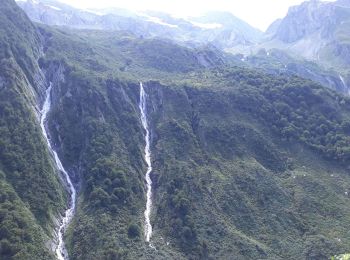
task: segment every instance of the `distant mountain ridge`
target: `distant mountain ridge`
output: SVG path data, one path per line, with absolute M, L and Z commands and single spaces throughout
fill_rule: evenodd
M 302 57 L 317 61 L 328 66 L 342 67 L 343 66 L 350 66 L 350 4 L 348 0 L 341 0 L 333 2 L 325 2 L 317 0 L 314 0 L 305 2 L 298 6 L 294 6 L 290 8 L 286 17 L 273 23 L 267 31 L 267 40 L 263 45 L 286 49 Z
M 274 48 L 285 52 L 296 59 L 300 64 L 304 59 L 305 66 L 310 61 L 327 70 L 327 74 L 332 75 L 331 77 L 328 76 L 322 80 L 324 85 L 332 88 L 336 85 L 336 89 L 344 93 L 349 93 L 350 79 L 350 1 L 346 0 L 330 1 L 310 0 L 312 1 L 306 1 L 299 5 L 290 7 L 286 16 L 282 19 L 278 19 L 272 23 L 265 33 L 264 38 L 258 46 L 253 47 L 250 51 L 257 54 L 261 48 L 271 52 Z M 320 82 L 323 72 L 311 71 L 304 66 L 300 66 L 296 71 L 296 75 L 312 79 Z
M 255 55 L 266 50 L 271 54 L 273 49 L 284 51 L 289 58 L 287 63 L 284 58 L 278 71 L 289 74 L 290 73 L 316 81 L 328 87 L 344 93 L 349 93 L 350 77 L 346 67 L 350 60 L 349 56 L 350 51 L 347 43 L 348 34 L 349 0 L 340 0 L 336 2 L 327 2 L 315 0 L 305 2 L 298 6 L 291 7 L 286 17 L 273 22 L 264 34 L 240 19 L 227 12 L 211 11 L 200 17 L 178 18 L 162 12 L 148 11 L 141 13 L 119 8 L 88 9 L 78 9 L 54 0 L 21 0 L 17 2 L 33 21 L 50 25 L 65 26 L 77 29 L 84 29 L 128 31 L 141 38 L 162 38 L 187 47 L 197 48 L 210 45 L 219 52 L 224 51 L 235 54 L 244 53 L 245 60 L 255 67 L 260 67 L 268 71 L 276 71 L 275 62 L 271 57 L 266 60 L 264 55 Z M 203 57 L 198 57 L 204 65 L 210 65 L 211 61 L 207 62 Z M 220 52 L 215 55 L 215 50 L 205 57 L 221 56 Z M 316 63 L 321 67 L 309 66 L 308 60 Z M 270 67 L 266 66 L 266 62 L 270 63 Z
M 175 18 L 162 12 L 150 12 L 138 13 L 122 9 L 114 8 L 110 8 L 91 10 L 85 10 L 77 9 L 53 0 L 40 0 L 36 1 L 30 0 L 21 0 L 16 2 L 25 11 L 32 21 L 38 22 L 50 25 L 67 26 L 72 28 L 81 29 L 116 30 L 123 30 L 132 32 L 138 36 L 149 37 L 158 37 L 170 39 L 182 44 L 201 45 L 210 43 L 220 48 L 231 48 L 237 45 L 253 45 L 261 38 L 262 32 L 236 17 L 230 13 L 220 12 L 215 12 L 209 13 L 201 17 L 197 17 L 189 19 Z

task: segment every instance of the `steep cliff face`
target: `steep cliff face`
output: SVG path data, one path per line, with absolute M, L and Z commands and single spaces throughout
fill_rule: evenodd
M 287 15 L 280 23 L 276 32 L 275 37 L 280 40 L 287 43 L 291 43 L 295 42 L 316 32 L 320 32 L 321 37 L 325 39 L 329 39 L 333 30 L 335 29 L 334 26 L 339 23 L 339 17 L 335 16 L 336 8 L 334 4 L 327 3 L 315 0 L 306 2 L 298 6 L 291 7 Z
M 331 255 L 347 249 L 349 242 L 346 235 L 348 222 L 348 201 L 346 193 L 349 180 L 345 172 L 349 156 L 345 148 L 347 140 L 342 129 L 345 118 L 341 115 L 349 112 L 349 101 L 312 83 L 296 79 L 277 78 L 242 69 L 231 71 L 219 71 L 208 80 L 220 81 L 220 85 L 204 87 L 183 86 L 179 85 L 167 86 L 154 81 L 144 82 L 147 95 L 149 116 L 151 123 L 154 201 L 151 218 L 154 231 L 151 241 L 158 251 L 148 247 L 142 239 L 143 213 L 145 203 L 143 177 L 145 165 L 142 160 L 143 138 L 138 108 L 139 83 L 100 77 L 93 72 L 88 75 L 67 65 L 63 70 L 56 66 L 56 71 L 63 71 L 64 79 L 54 84 L 54 106 L 50 121 L 50 128 L 64 161 L 81 182 L 80 195 L 77 213 L 66 238 L 71 259 L 91 259 L 109 257 L 150 259 L 172 258 L 181 259 L 226 258 L 235 253 L 237 259 L 252 258 L 276 259 L 280 257 L 291 258 L 326 259 Z M 330 139 L 324 139 L 322 132 L 326 129 L 340 138 L 336 147 Z M 329 234 L 336 225 L 336 232 Z
M 77 187 L 78 195 L 76 214 L 64 237 L 70 259 L 225 259 L 234 256 L 238 259 L 326 259 L 350 248 L 348 229 L 350 222 L 349 191 L 350 179 L 347 173 L 350 159 L 349 138 L 350 99 L 309 81 L 291 76 L 269 75 L 251 69 L 225 66 L 224 57 L 213 49 L 191 50 L 163 40 L 147 39 L 122 32 L 103 32 L 54 29 L 43 25 L 34 27 L 12 1 L 6 0 L 0 8 L 1 29 L 0 38 L 1 49 L 0 96 L 0 258 L 52 259 L 51 247 L 56 216 L 64 211 L 67 197 L 40 131 L 38 117 L 46 82 L 52 82 L 52 105 L 47 123 L 52 143 Z M 144 225 L 145 191 L 144 130 L 141 124 L 139 106 L 139 81 L 144 82 L 151 135 L 153 197 L 151 220 L 154 230 L 151 242 L 157 250 L 145 243 L 143 232 Z
M 43 75 L 40 74 L 39 67 L 37 62 L 41 54 L 41 49 L 42 45 L 40 37 L 36 30 L 36 29 L 26 16 L 24 12 L 19 9 L 13 1 L 7 1 L 2 4 L 1 11 L 2 16 L 0 17 L 2 25 L 0 31 L 0 39 L 1 43 L 0 56 L 3 68 L 2 73 L 10 73 L 14 70 L 20 71 L 18 78 L 28 85 L 27 93 L 35 98 L 40 98 L 36 101 L 40 102 L 40 99 L 45 91 Z
M 264 48 L 271 52 L 275 49 L 282 51 L 296 58 L 291 67 L 285 63 L 286 69 L 289 73 L 313 80 L 334 89 L 347 94 L 350 85 L 348 80 L 349 74 L 349 40 L 350 8 L 347 1 L 322 1 L 314 0 L 312 1 L 307 1 L 297 6 L 291 7 L 285 17 L 274 22 L 267 31 L 259 48 Z M 310 61 L 318 65 L 319 69 L 314 66 L 310 67 Z
M 44 77 L 40 71 L 37 61 L 40 56 L 41 45 L 40 38 L 35 28 L 26 16 L 16 5 L 13 1 L 6 0 L 1 2 L 0 11 L 1 28 L 0 33 L 0 61 L 1 65 L 0 76 L 1 81 L 0 94 L 0 145 L 1 198 L 0 205 L 1 216 L 0 221 L 1 230 L 0 239 L 0 255 L 6 259 L 52 259 L 51 248 L 53 244 L 56 218 L 63 208 L 66 200 L 64 189 L 60 183 L 57 171 L 53 166 L 52 162 L 40 130 L 39 115 L 42 97 L 46 86 Z
M 65 81 L 53 86 L 54 90 L 53 95 L 54 104 L 50 120 L 50 128 L 64 162 L 79 185 L 80 196 L 77 211 L 66 238 L 68 251 L 71 259 L 90 259 L 129 256 L 135 257 L 142 252 L 145 247 L 142 242 L 142 219 L 143 208 L 145 204 L 143 178 L 142 129 L 140 124 L 137 106 L 138 102 L 138 84 L 131 84 L 110 79 L 106 80 L 87 75 L 82 76 L 78 71 L 65 71 Z M 131 226 L 136 228 L 136 233 L 128 234 Z
M 309 149 L 303 138 L 298 142 L 279 126 L 274 110 L 287 116 L 288 106 L 297 106 L 306 101 L 305 112 L 311 117 L 322 115 L 310 108 L 317 102 L 326 102 L 327 106 L 335 108 L 327 95 L 321 98 L 318 93 L 322 90 L 312 84 L 305 88 L 309 94 L 305 101 L 294 99 L 300 90 L 293 80 L 277 82 L 274 87 L 261 89 L 260 83 L 254 87 L 255 82 L 250 79 L 258 77 L 236 71 L 233 74 L 235 79 L 241 78 L 239 83 L 233 79 L 227 81 L 224 89 L 166 86 L 153 82 L 145 83 L 150 102 L 149 110 L 152 120 L 153 135 L 154 170 L 152 174 L 154 183 L 155 205 L 153 220 L 154 226 L 154 243 L 160 252 L 176 253 L 176 258 L 181 259 L 191 258 L 195 259 L 228 258 L 234 254 L 237 259 L 281 259 L 285 258 L 326 259 L 334 252 L 348 248 L 350 242 L 347 238 L 348 208 L 346 185 L 350 180 L 347 176 L 345 166 L 336 167 L 331 161 L 319 158 L 319 154 L 313 149 Z M 329 212 L 335 215 L 331 218 L 339 224 L 336 235 L 328 232 L 330 227 L 327 219 Z
M 53 84 L 53 110 L 49 120 L 50 129 L 63 161 L 80 182 L 80 195 L 77 213 L 65 240 L 72 259 L 90 259 L 116 256 L 122 258 L 226 258 L 235 252 L 239 257 L 276 259 L 280 255 L 291 258 L 325 259 L 330 255 L 346 249 L 347 200 L 344 192 L 348 181 L 344 173 L 349 154 L 346 149 L 348 141 L 342 129 L 346 129 L 345 117 L 340 116 L 348 113 L 348 100 L 306 80 L 272 76 L 245 69 L 208 69 L 199 62 L 191 59 L 186 63 L 184 57 L 193 57 L 194 51 L 160 41 L 158 52 L 153 52 L 147 47 L 152 46 L 150 41 L 116 33 L 113 37 L 85 32 L 63 32 L 44 28 L 47 41 L 46 58 L 41 62 Z M 151 220 L 154 229 L 152 243 L 158 251 L 148 247 L 143 240 L 143 212 L 145 208 L 145 196 L 143 150 L 144 142 L 138 107 L 139 87 L 138 80 L 142 80 L 146 89 L 151 126 L 154 198 Z M 337 235 L 329 235 L 329 219 L 337 222 Z M 161 66 L 172 53 L 181 53 L 169 66 Z M 342 179 L 341 183 L 333 182 L 330 175 L 337 171 L 336 180 Z M 328 219 L 326 212 L 340 212 Z M 322 199 L 323 190 L 327 190 L 327 199 Z M 326 131 L 332 134 L 328 137 L 323 136 Z M 338 135 L 339 141 L 329 137 Z M 316 153 L 321 153 L 324 157 L 318 158 Z M 336 242 L 340 236 L 342 244 Z M 148 78 L 158 79 L 159 83 Z M 334 166 L 334 160 L 340 163 Z

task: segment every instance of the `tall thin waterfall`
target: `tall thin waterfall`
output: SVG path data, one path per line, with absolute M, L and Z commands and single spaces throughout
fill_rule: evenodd
M 152 171 L 151 159 L 150 140 L 150 134 L 149 125 L 147 117 L 147 98 L 142 82 L 140 82 L 140 101 L 139 106 L 141 115 L 141 119 L 142 125 L 145 131 L 145 160 L 147 164 L 147 171 L 145 177 L 147 185 L 146 204 L 146 209 L 144 213 L 145 219 L 145 238 L 146 242 L 150 242 L 152 234 L 152 226 L 150 220 L 151 211 L 152 207 L 152 181 L 150 175 Z
M 347 91 L 347 94 L 350 95 L 350 90 L 347 85 L 343 77 L 339 74 L 339 77 L 344 87 L 344 89 L 348 90 Z
M 65 232 L 73 217 L 76 205 L 76 191 L 72 182 L 69 175 L 64 168 L 56 152 L 51 145 L 45 125 L 47 118 L 47 116 L 51 108 L 51 91 L 52 87 L 50 83 L 49 87 L 46 91 L 46 96 L 44 104 L 41 113 L 41 121 L 40 123 L 42 131 L 47 143 L 48 147 L 54 158 L 55 164 L 62 174 L 67 184 L 70 196 L 69 206 L 61 220 L 58 230 L 58 242 L 57 247 L 55 251 L 57 259 L 62 260 L 68 260 L 68 254 L 67 254 L 63 238 Z

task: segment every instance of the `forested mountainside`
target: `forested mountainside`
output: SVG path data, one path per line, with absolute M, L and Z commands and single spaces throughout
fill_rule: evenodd
M 43 140 L 38 122 L 38 105 L 43 90 L 45 90 L 45 84 L 42 84 L 41 76 L 36 61 L 40 54 L 40 38 L 35 27 L 31 24 L 26 16 L 16 5 L 13 1 L 2 1 L 0 9 L 0 61 L 1 65 L 0 74 L 0 183 L 0 254 L 2 259 L 32 259 L 36 257 L 43 259 L 52 259 L 54 256 L 50 249 L 53 244 L 54 234 L 53 229 L 56 224 L 56 219 L 65 205 L 66 195 L 57 175 L 57 171 L 53 166 L 50 156 Z
M 0 111 L 1 115 L 0 178 L 1 182 L 0 259 L 55 259 L 58 223 L 69 205 L 69 192 L 40 129 L 40 121 L 46 90 L 51 86 L 51 105 L 46 123 L 50 141 L 77 189 L 77 203 L 72 221 L 63 235 L 69 259 L 328 259 L 332 256 L 350 251 L 348 228 L 350 223 L 349 176 L 348 172 L 350 153 L 350 98 L 311 81 L 298 77 L 266 73 L 255 69 L 233 65 L 230 58 L 209 48 L 191 49 L 180 46 L 168 40 L 142 38 L 126 32 L 83 31 L 31 23 L 13 0 L 5 0 L 0 7 L 1 29 Z M 146 190 L 145 132 L 140 119 L 140 81 L 146 92 L 146 112 L 150 130 L 152 173 L 151 244 L 144 241 L 144 213 L 146 206 Z

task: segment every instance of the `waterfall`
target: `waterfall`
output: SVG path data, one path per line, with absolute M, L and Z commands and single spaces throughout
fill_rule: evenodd
M 339 77 L 342 83 L 345 90 L 346 90 L 348 95 L 350 95 L 350 90 L 347 85 L 343 77 L 339 74 Z
M 60 223 L 58 230 L 58 242 L 57 247 L 55 251 L 56 255 L 59 260 L 68 260 L 68 255 L 64 244 L 63 237 L 64 233 L 71 221 L 75 210 L 76 202 L 76 191 L 73 185 L 69 175 L 64 168 L 56 152 L 51 145 L 50 141 L 45 125 L 47 118 L 47 116 L 51 108 L 51 91 L 52 87 L 51 83 L 49 87 L 46 91 L 46 96 L 44 104 L 41 113 L 41 123 L 40 121 L 41 128 L 49 149 L 52 154 L 54 158 L 55 163 L 57 167 L 62 174 L 67 184 L 70 194 L 70 198 L 69 207 L 66 211 Z
M 150 136 L 149 125 L 147 117 L 147 113 L 146 109 L 147 105 L 146 94 L 142 82 L 140 82 L 140 101 L 139 106 L 141 115 L 141 119 L 142 125 L 145 131 L 145 150 L 144 148 L 145 155 L 145 159 L 147 166 L 147 170 L 145 178 L 147 184 L 146 203 L 146 209 L 144 213 L 145 219 L 145 241 L 149 243 L 152 235 L 152 226 L 150 221 L 150 217 L 152 205 L 152 181 L 150 175 L 152 171 L 151 159 L 150 142 Z

